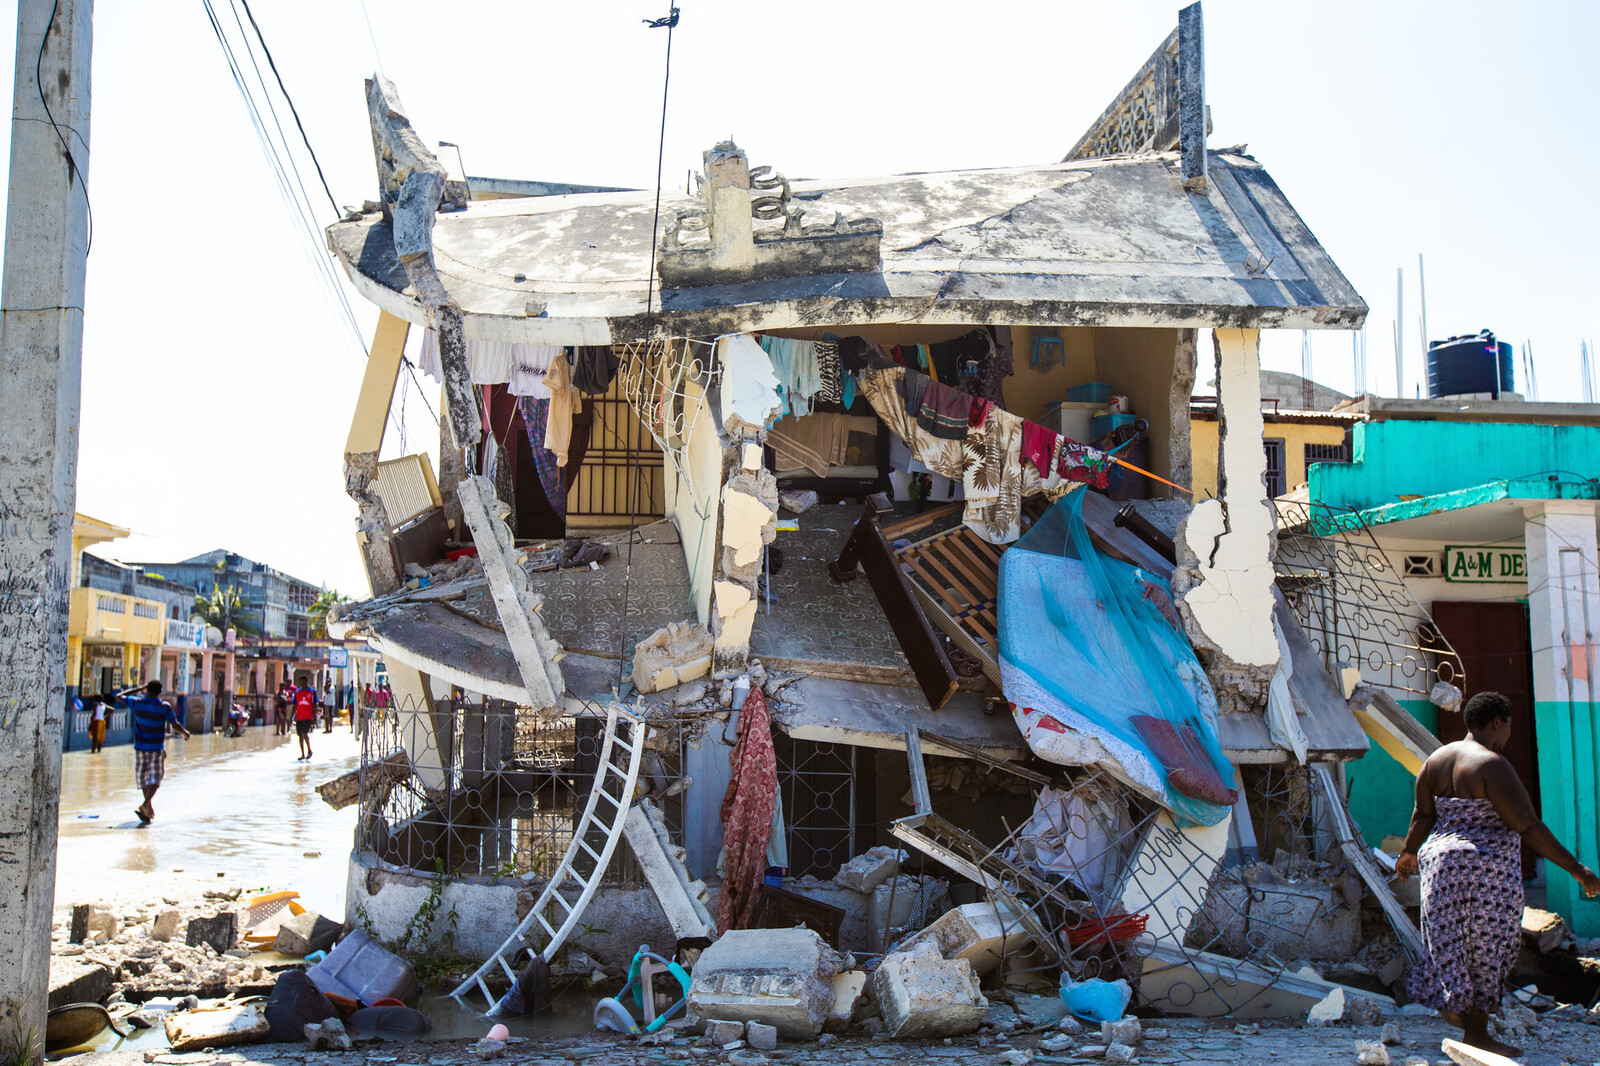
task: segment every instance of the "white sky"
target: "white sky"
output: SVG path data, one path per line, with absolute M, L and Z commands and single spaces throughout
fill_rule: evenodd
M 342 449 L 363 366 L 348 329 L 331 312 L 261 152 L 199 0 L 99 3 L 95 12 L 90 187 L 95 235 L 88 271 L 78 509 L 136 530 L 136 537 L 97 549 L 120 558 L 167 560 L 222 546 L 353 594 L 366 591 L 342 479 Z M 1579 400 L 1578 341 L 1600 337 L 1600 212 L 1593 189 L 1600 166 L 1599 5 L 1588 3 L 1301 3 L 1207 0 L 1205 15 L 1213 148 L 1247 142 L 1369 304 L 1370 389 L 1392 395 L 1396 266 L 1406 267 L 1406 395 L 1420 382 L 1416 257 L 1425 252 L 1432 336 L 1494 328 L 1504 340 L 1534 342 L 1542 400 Z M 685 0 L 674 49 L 664 182 L 679 187 L 706 147 L 730 135 L 760 164 L 799 179 L 1057 161 L 1176 23 L 1177 2 L 921 2 Z M 667 4 L 368 0 L 378 55 L 358 0 L 256 0 L 255 11 L 340 204 L 374 198 L 376 184 L 361 81 L 381 62 L 424 139 L 460 143 L 469 174 L 643 187 L 654 184 L 665 31 L 644 28 Z M 1354 387 L 1349 333 L 1314 334 L 1314 377 L 1347 392 Z M 1299 371 L 1300 335 L 1269 335 L 1264 365 Z M 410 389 L 406 424 L 412 447 L 436 431 Z M 362 333 L 369 336 L 377 314 L 347 288 Z M 307 167 L 321 226 L 332 212 Z

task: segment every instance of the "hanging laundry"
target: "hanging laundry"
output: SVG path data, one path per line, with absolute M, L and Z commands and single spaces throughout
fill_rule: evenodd
M 784 416 L 767 431 L 766 443 L 773 449 L 776 469 L 779 473 L 803 468 L 819 477 L 826 477 L 830 466 L 836 467 L 846 465 L 850 417 L 839 413 L 823 412 L 804 417 Z
M 1053 461 L 1060 435 L 1031 421 L 1024 420 L 1022 434 L 1021 455 L 1022 461 L 1031 463 L 1044 479 L 1048 479 L 1055 470 Z
M 437 382 L 442 382 L 442 369 L 436 331 L 431 329 L 425 331 L 417 354 L 416 363 L 417 368 Z
M 914 419 L 920 414 L 930 379 L 920 372 L 907 368 L 902 375 L 899 391 L 905 410 Z
M 963 488 L 966 501 L 963 521 L 982 538 L 996 544 L 1010 543 L 1020 536 L 1022 489 L 1021 451 L 1023 419 L 992 405 L 983 425 L 969 433 L 963 445 Z
M 581 391 L 590 395 L 601 395 L 607 392 L 619 369 L 620 361 L 611 345 L 577 346 L 572 376 L 573 384 Z
M 861 337 L 847 337 L 838 342 L 842 370 L 850 374 L 856 374 L 867 369 L 874 351 L 872 346 Z
M 1055 470 L 1059 477 L 1068 481 L 1086 484 L 1099 489 L 1107 489 L 1109 482 L 1109 476 L 1116 459 L 1107 453 L 1062 436 Z
M 968 419 L 973 397 L 937 380 L 929 383 L 917 416 L 918 425 L 932 436 L 952 440 L 964 440 L 969 433 Z
M 969 428 L 976 428 L 982 425 L 992 405 L 989 401 L 980 397 L 973 397 L 968 419 Z
M 549 345 L 520 345 L 513 345 L 513 362 L 507 389 L 514 395 L 548 399 L 551 395 L 545 379 L 554 358 L 563 349 Z
M 717 907 L 717 926 L 719 934 L 735 928 L 746 928 L 752 919 L 765 871 L 774 811 L 778 801 L 775 754 L 769 712 L 760 685 L 753 685 L 741 711 L 735 747 L 730 757 L 733 770 L 720 810 L 724 831 L 724 880 Z
M 979 395 L 1003 406 L 1003 380 L 1014 373 L 1013 366 L 1011 330 L 1009 326 L 987 327 L 990 351 L 984 361 L 979 386 Z
M 557 464 L 555 454 L 545 447 L 544 435 L 549 415 L 550 398 L 539 398 L 524 396 L 518 398 L 518 408 L 526 429 L 536 472 L 547 500 L 558 515 L 565 519 L 566 496 L 562 489 L 562 472 Z
M 569 446 L 571 440 L 573 416 L 581 410 L 582 396 L 571 386 L 570 369 L 564 351 L 557 349 L 546 376 L 545 382 L 551 394 L 548 422 L 545 434 L 545 446 L 554 452 L 558 466 L 566 466 Z
M 869 370 L 859 377 L 860 385 L 874 411 L 892 433 L 910 447 L 912 453 L 929 471 L 954 480 L 961 479 L 964 466 L 963 443 L 937 438 L 923 431 L 906 405 L 899 391 L 902 384 L 916 372 L 897 365 L 886 368 Z
M 775 375 L 778 379 L 782 413 L 806 414 L 810 412 L 812 399 L 822 388 L 818 368 L 816 346 L 814 342 L 767 336 L 762 336 L 761 345 L 769 354 Z
M 815 345 L 815 349 L 820 387 L 815 397 L 815 401 L 838 403 L 842 401 L 841 364 L 838 343 L 831 341 L 817 341 Z
M 466 347 L 466 356 L 470 378 L 474 384 L 485 385 L 502 384 L 510 380 L 514 362 L 514 345 L 506 342 L 468 340 Z

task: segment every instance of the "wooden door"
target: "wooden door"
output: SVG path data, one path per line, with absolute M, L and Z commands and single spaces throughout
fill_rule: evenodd
M 1465 676 L 1464 697 L 1484 691 L 1498 691 L 1510 701 L 1513 716 L 1511 738 L 1503 754 L 1512 765 L 1528 792 L 1536 812 L 1541 813 L 1537 768 L 1531 647 L 1528 609 L 1525 604 L 1454 601 L 1434 601 L 1432 608 L 1435 624 L 1456 653 Z M 1465 738 L 1466 730 L 1462 714 L 1440 712 L 1438 734 L 1440 741 L 1447 743 Z M 1531 848 L 1523 844 L 1524 877 L 1533 876 Z

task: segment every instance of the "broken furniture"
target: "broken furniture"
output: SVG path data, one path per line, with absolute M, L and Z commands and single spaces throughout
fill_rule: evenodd
M 624 1003 L 631 991 L 634 1005 L 641 1010 L 642 1032 L 653 1033 L 663 1027 L 687 1005 L 691 979 L 681 965 L 649 950 L 647 945 L 642 945 L 632 960 L 627 981 L 615 997 L 602 998 L 594 1007 L 595 1026 L 635 1035 L 641 1030 Z

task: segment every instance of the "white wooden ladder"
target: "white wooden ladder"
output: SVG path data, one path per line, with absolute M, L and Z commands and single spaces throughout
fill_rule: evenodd
M 569 847 L 527 915 L 497 951 L 450 994 L 461 1001 L 474 987 L 488 1000 L 490 1016 L 498 1012 L 498 999 L 485 980 L 498 967 L 514 985 L 518 974 L 509 961 L 525 948 L 550 961 L 574 930 L 605 875 L 632 805 L 646 732 L 645 722 L 614 704 L 607 710 L 606 725 L 588 801 L 573 831 Z M 575 892 L 576 898 L 570 902 L 566 895 Z

